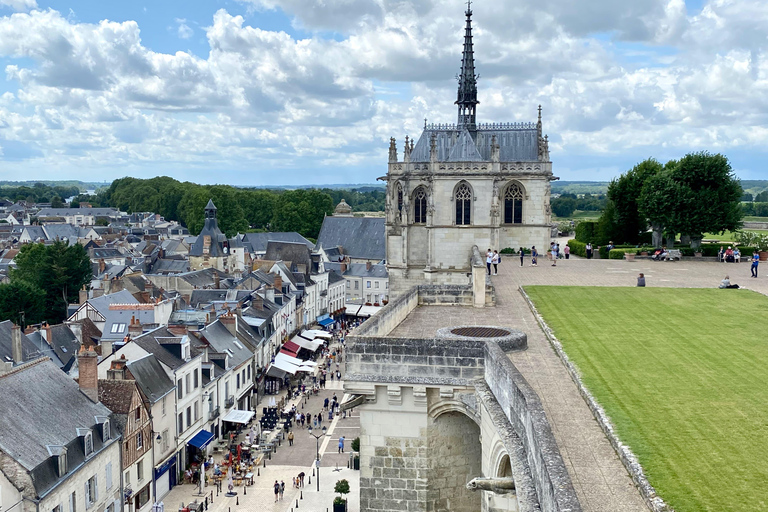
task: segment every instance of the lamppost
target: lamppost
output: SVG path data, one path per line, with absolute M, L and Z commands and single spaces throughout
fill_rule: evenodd
M 311 426 L 308 430 L 309 434 L 316 438 L 316 460 L 315 462 L 317 470 L 317 475 L 316 479 L 317 485 L 317 490 L 319 493 L 319 465 L 320 461 L 319 454 L 319 439 L 325 436 L 327 428 L 324 425 L 322 428 L 322 434 L 318 435 L 313 434 Z
M 153 495 L 153 505 L 152 510 L 155 511 L 159 508 L 157 504 L 156 481 L 155 455 L 155 448 L 153 445 L 151 449 L 152 453 L 152 473 Z M 159 432 L 151 431 L 151 435 L 157 434 L 156 441 L 158 447 L 162 442 L 162 437 Z

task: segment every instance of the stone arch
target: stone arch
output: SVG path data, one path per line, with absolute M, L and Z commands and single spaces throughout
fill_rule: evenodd
M 447 403 L 433 409 L 427 439 L 427 512 L 447 511 L 476 512 L 482 508 L 482 494 L 468 490 L 465 484 L 474 478 L 482 476 L 482 444 L 480 440 L 480 428 L 474 418 L 461 411 L 462 407 L 455 403 Z
M 524 185 L 518 181 L 514 180 L 506 184 L 502 192 L 501 200 L 503 211 L 503 224 L 523 224 L 524 212 L 526 195 L 526 191 Z
M 471 225 L 472 221 L 472 214 L 474 199 L 474 192 L 472 186 L 465 180 L 461 180 L 456 185 L 451 196 L 455 204 L 455 214 L 454 221 L 456 225 Z
M 430 405 L 427 412 L 430 417 L 434 420 L 444 414 L 454 412 L 462 414 L 473 420 L 479 427 L 480 425 L 479 421 L 476 418 L 474 411 L 470 410 L 466 403 L 460 400 L 454 399 L 443 399 Z

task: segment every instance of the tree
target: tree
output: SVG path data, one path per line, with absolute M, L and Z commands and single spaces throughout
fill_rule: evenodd
M 744 192 L 740 200 L 743 202 L 752 202 L 753 200 L 753 196 L 752 194 L 748 192 Z
M 62 199 L 59 195 L 53 195 L 50 202 L 52 208 L 60 208 L 64 207 L 64 203 Z
M 676 219 L 677 197 L 681 192 L 678 185 L 673 179 L 669 170 L 665 170 L 650 178 L 645 183 L 641 191 L 639 202 L 641 212 L 651 225 L 653 232 L 653 246 L 661 247 L 664 230 L 673 229 L 673 236 L 677 231 L 675 225 Z
M 338 481 L 337 481 L 334 488 L 334 492 L 339 493 L 339 496 L 334 499 L 334 504 L 339 505 L 346 505 L 346 500 L 345 496 L 350 492 L 350 486 L 348 480 L 343 479 Z
M 45 305 L 46 295 L 44 291 L 37 286 L 22 280 L 15 280 L 6 284 L 0 284 L 0 321 L 10 320 L 15 324 L 23 326 L 38 323 L 45 319 Z
M 552 212 L 558 217 L 562 218 L 566 217 L 570 217 L 576 209 L 576 205 L 577 203 L 576 199 L 569 197 L 562 197 L 562 196 L 551 200 L 551 204 Z
M 662 169 L 662 164 L 652 157 L 634 166 L 630 171 L 611 181 L 608 187 L 608 199 L 614 204 L 614 221 L 612 231 L 608 236 L 616 242 L 634 244 L 638 242 L 640 233 L 646 231 L 647 225 L 646 219 L 640 213 L 638 202 L 644 183 L 651 177 L 659 173 Z
M 92 271 L 89 257 L 84 247 L 79 244 L 69 245 L 65 242 L 58 240 L 52 244 L 47 246 L 43 244 L 29 244 L 21 247 L 15 259 L 16 266 L 10 273 L 11 281 L 25 281 L 43 290 L 45 294 L 44 318 L 51 323 L 58 323 L 65 319 L 68 304 L 76 302 L 78 298 L 78 291 L 85 285 L 89 285 L 92 275 Z
M 754 201 L 757 202 L 768 202 L 768 191 L 762 191 L 755 196 Z

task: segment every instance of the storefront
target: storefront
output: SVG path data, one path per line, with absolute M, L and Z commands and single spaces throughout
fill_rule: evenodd
M 214 438 L 213 434 L 207 430 L 202 429 L 187 442 L 187 460 L 190 466 L 194 464 L 202 464 L 205 460 L 207 456 L 206 453 L 206 448 Z
M 177 467 L 177 458 L 175 453 L 161 465 L 155 468 L 156 494 L 156 501 L 159 501 L 176 485 L 178 472 Z

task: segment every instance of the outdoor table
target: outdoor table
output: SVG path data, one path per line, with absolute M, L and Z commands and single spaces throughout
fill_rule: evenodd
M 254 483 L 254 475 L 252 472 L 248 472 L 245 476 L 245 478 L 247 485 L 253 485 Z

